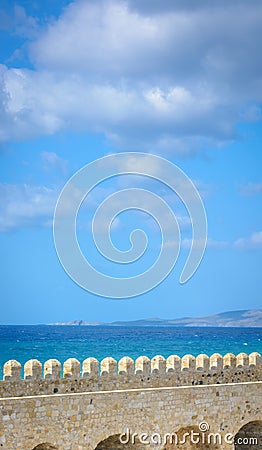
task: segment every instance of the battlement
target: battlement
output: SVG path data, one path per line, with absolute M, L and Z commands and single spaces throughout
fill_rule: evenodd
M 34 395 L 73 392 L 81 392 L 148 387 L 164 387 L 205 384 L 216 384 L 234 382 L 261 381 L 262 358 L 259 353 L 254 352 L 250 354 L 241 353 L 236 356 L 231 353 L 223 355 L 216 353 L 209 357 L 205 354 L 201 354 L 196 357 L 188 354 L 181 358 L 176 355 L 171 355 L 166 359 L 160 355 L 154 356 L 151 360 L 145 356 L 138 357 L 135 361 L 129 357 L 124 357 L 118 361 L 111 357 L 104 358 L 101 362 L 94 358 L 86 358 L 82 364 L 75 358 L 69 358 L 62 364 L 56 359 L 50 359 L 42 365 L 37 359 L 31 359 L 25 363 L 23 369 L 23 378 L 21 378 L 22 366 L 17 360 L 9 360 L 4 364 L 3 379 L 0 383 L 0 397 Z

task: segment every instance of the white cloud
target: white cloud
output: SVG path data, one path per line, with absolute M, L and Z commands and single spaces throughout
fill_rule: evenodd
M 40 154 L 43 166 L 44 171 L 57 170 L 60 172 L 65 176 L 68 170 L 68 161 L 67 161 L 60 157 L 54 152 L 47 152 L 45 151 Z
M 237 239 L 234 243 L 235 248 L 242 250 L 249 249 L 262 249 L 262 231 L 257 231 L 259 232 L 254 232 L 248 236 Z
M 44 186 L 32 186 L 25 184 L 14 184 L 0 183 L 0 196 L 1 200 L 0 207 L 0 232 L 11 231 L 18 228 L 34 226 L 49 226 L 52 221 L 52 217 L 57 197 L 57 192 Z
M 232 242 L 223 240 L 219 240 L 208 237 L 206 245 L 207 249 L 224 250 L 222 249 L 237 250 L 249 250 L 262 249 L 262 231 L 260 232 L 253 232 L 248 236 L 244 238 L 239 238 Z M 187 238 L 183 238 L 181 241 L 181 247 L 185 249 L 190 249 L 192 242 L 192 237 Z M 177 242 L 171 240 L 167 242 L 164 245 L 170 248 L 177 246 Z M 199 241 L 200 246 L 202 247 L 203 242 Z
M 52 225 L 54 209 L 59 195 L 62 183 L 68 170 L 68 162 L 59 156 L 54 152 L 41 152 L 40 157 L 42 170 L 46 172 L 45 177 L 48 182 L 46 185 L 35 185 L 24 183 L 18 184 L 4 183 L 0 183 L 0 232 L 10 231 L 25 227 L 40 227 Z M 22 161 L 22 164 L 30 164 L 26 161 Z M 72 191 L 72 196 L 76 194 Z M 52 187 L 49 187 L 51 181 Z
M 262 182 L 256 182 L 258 183 L 250 182 L 245 185 L 240 186 L 240 193 L 245 196 L 252 196 L 262 194 Z
M 230 247 L 231 244 L 229 242 L 222 240 L 217 240 L 212 238 L 208 238 L 207 243 L 207 248 L 222 249 Z
M 252 0 L 253 8 L 244 1 L 215 3 L 205 2 L 197 7 L 191 2 L 186 6 L 180 2 L 162 2 L 157 7 L 155 1 L 147 8 L 145 2 L 108 0 L 94 2 L 78 0 L 69 5 L 58 19 L 41 32 L 31 45 L 29 57 L 35 65 L 35 70 L 15 69 L 2 67 L 0 82 L 0 98 L 2 102 L 0 134 L 0 140 L 23 139 L 36 135 L 52 134 L 64 129 L 89 131 L 103 133 L 113 144 L 125 149 L 135 148 L 161 152 L 169 151 L 180 156 L 190 156 L 210 147 L 218 146 L 236 137 L 236 125 L 239 120 L 259 120 L 258 105 L 262 98 L 262 59 L 258 50 L 261 36 L 262 3 Z M 246 109 L 246 117 L 240 114 Z
M 164 175 L 161 167 L 158 161 L 149 154 L 144 154 L 142 155 L 134 152 L 134 153 L 129 155 L 124 158 L 119 158 L 119 155 L 112 155 L 110 162 L 106 159 L 102 159 L 99 163 L 101 167 L 109 167 L 109 165 L 116 170 L 119 174 L 126 173 L 130 172 L 130 170 L 138 172 L 142 174 L 150 174 L 151 177 L 160 177 Z M 128 181 L 132 187 L 134 185 L 133 181 L 134 179 L 139 183 L 142 179 L 144 183 L 147 178 L 141 176 L 131 175 L 125 175 L 123 179 L 124 184 L 128 186 Z M 120 177 L 120 184 L 122 180 Z
M 178 136 L 187 133 L 188 123 L 194 120 L 194 128 L 198 123 L 198 134 L 205 134 L 209 125 L 205 123 L 203 119 L 214 114 L 214 105 L 205 97 L 199 99 L 197 94 L 189 93 L 178 98 L 172 92 L 175 88 L 162 91 L 162 107 L 159 107 L 158 102 L 152 99 L 152 93 L 143 87 L 130 90 L 124 87 L 118 88 L 112 86 L 92 85 L 82 78 L 77 76 L 62 77 L 46 72 L 35 72 L 2 67 L 2 93 L 6 98 L 3 112 L 8 126 L 2 127 L 2 140 L 9 139 L 12 131 L 15 138 L 30 137 L 39 134 L 53 134 L 62 129 L 71 128 L 75 130 L 81 130 L 85 129 L 95 132 L 104 132 L 106 136 L 119 146 L 128 138 L 127 146 L 136 146 L 148 136 L 148 141 L 145 146 L 146 150 L 165 147 L 177 147 L 181 139 L 177 143 L 170 137 L 175 129 Z
M 208 238 L 206 242 L 206 246 L 207 248 L 218 249 L 222 249 L 230 247 L 230 243 L 226 241 L 222 241 L 216 240 L 212 238 Z M 184 238 L 181 243 L 182 247 L 186 249 L 190 249 L 192 242 L 192 238 Z M 195 243 L 198 245 L 202 248 L 203 244 L 203 240 L 200 240 Z
M 54 210 L 59 193 L 59 190 L 50 188 L 43 186 L 33 186 L 26 184 L 16 184 L 0 183 L 0 232 L 7 232 L 25 227 L 44 227 L 52 225 Z M 207 243 L 207 248 L 220 249 L 244 250 L 251 249 L 262 249 L 262 231 L 252 232 L 249 236 L 239 238 L 232 242 L 226 241 L 220 241 L 212 238 L 208 238 Z M 80 217 L 80 227 L 84 223 L 91 223 L 90 218 L 90 212 L 93 217 L 94 212 L 104 199 L 114 192 L 114 188 L 106 188 L 100 187 L 90 194 L 83 203 L 84 212 L 84 216 Z M 143 229 L 143 225 L 149 226 L 154 231 L 160 232 L 158 226 L 154 226 L 154 221 L 146 214 L 137 210 L 137 222 Z M 190 232 L 191 226 L 190 218 L 182 213 L 175 212 L 175 213 L 181 232 Z M 162 212 L 160 217 L 158 217 L 163 228 L 166 233 L 173 233 L 174 229 L 167 216 Z M 66 214 L 72 211 L 72 202 L 75 197 L 79 198 L 79 192 L 72 187 L 72 191 L 64 212 Z M 116 199 L 112 202 L 108 204 L 107 213 L 108 217 L 112 217 L 112 208 L 121 210 L 123 205 Z M 125 230 L 125 224 L 121 221 L 121 216 L 117 216 L 112 224 L 112 231 Z M 145 211 L 151 210 L 154 205 L 154 201 L 152 198 L 152 203 L 142 201 L 139 206 Z M 191 238 L 183 237 L 181 241 L 182 248 L 189 249 L 191 246 Z M 169 248 L 177 244 L 171 240 L 163 244 Z M 128 200 L 131 193 L 127 193 L 125 206 L 128 207 Z M 169 199 L 164 194 L 164 199 L 170 204 Z
M 36 37 L 38 26 L 37 20 L 33 17 L 27 15 L 25 10 L 21 5 L 15 4 L 11 13 L 5 13 L 4 9 L 0 8 L 0 26 L 1 30 L 6 30 L 11 31 L 12 35 L 16 35 L 22 37 L 31 38 Z

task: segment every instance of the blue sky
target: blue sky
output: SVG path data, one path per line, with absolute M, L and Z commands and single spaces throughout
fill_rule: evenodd
M 260 1 L 212 2 L 205 0 L 196 3 L 164 0 L 95 1 L 6 1 L 1 1 L 0 18 L 0 159 L 1 323 L 45 323 L 78 319 L 93 321 L 127 320 L 150 317 L 172 318 L 208 314 L 228 310 L 261 308 L 262 197 L 262 128 L 261 124 L 262 82 L 261 29 L 262 6 Z M 179 285 L 179 277 L 188 253 L 186 244 L 182 249 L 176 266 L 166 280 L 153 290 L 136 298 L 125 300 L 102 299 L 81 289 L 65 273 L 56 255 L 52 231 L 52 222 L 55 204 L 64 184 L 74 172 L 93 160 L 109 154 L 128 151 L 152 153 L 163 157 L 178 165 L 196 183 L 205 205 L 209 228 L 207 249 L 199 268 L 190 281 L 184 285 Z M 99 270 L 118 276 L 150 266 L 157 255 L 160 235 L 152 222 L 137 212 L 124 213 L 112 231 L 112 241 L 121 249 L 127 249 L 130 231 L 140 225 L 148 233 L 149 249 L 144 259 L 127 269 L 109 264 L 94 251 L 89 224 L 96 207 L 109 194 L 125 187 L 145 187 L 163 196 L 178 216 L 183 243 L 191 237 L 185 208 L 159 185 L 143 180 L 121 177 L 104 183 L 80 211 L 79 240 L 84 253 Z

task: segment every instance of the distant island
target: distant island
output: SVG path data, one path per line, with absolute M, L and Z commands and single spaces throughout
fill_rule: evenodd
M 67 322 L 58 322 L 49 324 L 49 325 L 70 326 L 108 326 L 112 327 L 116 326 L 137 327 L 165 327 L 169 326 L 180 327 L 262 327 L 262 310 L 241 310 L 237 311 L 232 311 L 197 317 L 187 317 L 176 319 L 168 319 L 152 318 L 129 321 L 117 321 L 109 323 L 103 322 L 90 322 L 83 320 L 75 320 Z

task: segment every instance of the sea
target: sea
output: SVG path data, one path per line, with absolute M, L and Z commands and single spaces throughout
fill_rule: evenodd
M 2 379 L 4 363 L 10 359 L 15 359 L 23 365 L 27 360 L 35 358 L 43 363 L 50 358 L 56 358 L 62 363 L 71 356 L 82 362 L 87 357 L 94 357 L 101 361 L 105 357 L 110 356 L 118 360 L 124 356 L 129 356 L 135 359 L 141 355 L 145 355 L 151 358 L 159 353 L 165 357 L 175 354 L 181 357 L 189 353 L 195 356 L 203 352 L 209 356 L 217 352 L 223 355 L 229 352 L 236 354 L 241 352 L 250 353 L 256 351 L 262 354 L 262 328 L 224 328 L 202 327 L 139 327 L 73 326 L 34 325 L 20 326 L 0 325 L 0 378 Z

